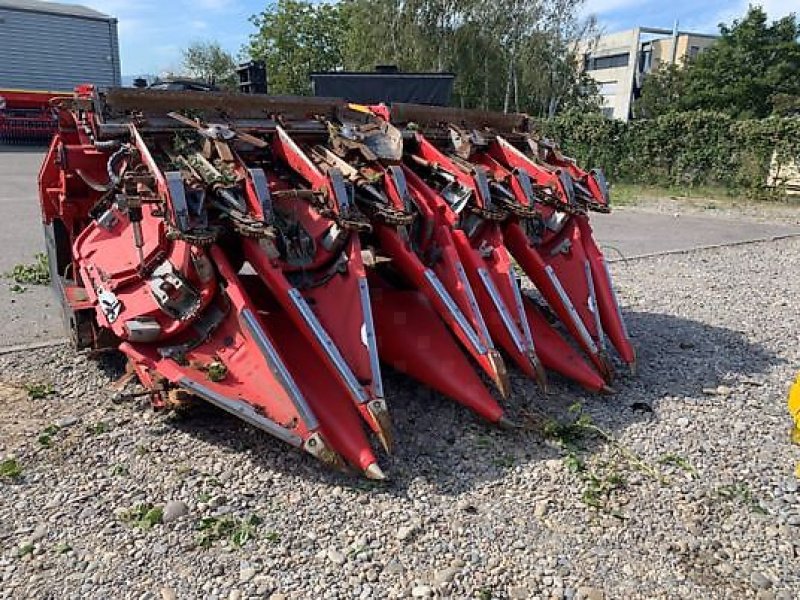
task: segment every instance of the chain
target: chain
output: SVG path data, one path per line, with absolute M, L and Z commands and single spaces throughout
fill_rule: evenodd
M 508 217 L 508 212 L 500 210 L 483 208 L 474 205 L 470 203 L 466 208 L 466 210 L 486 220 L 500 222 L 505 221 Z
M 172 241 L 177 240 L 184 241 L 192 245 L 202 247 L 207 247 L 215 243 L 219 237 L 220 233 L 219 228 L 195 229 L 189 231 L 183 232 L 168 224 L 166 232 L 167 239 Z

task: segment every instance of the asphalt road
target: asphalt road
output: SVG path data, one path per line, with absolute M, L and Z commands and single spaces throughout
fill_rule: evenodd
M 38 200 L 37 185 L 38 170 L 44 155 L 44 149 L 36 149 L 0 146 L 0 242 L 2 246 L 0 253 L 0 273 L 5 274 L 17 264 L 33 262 L 36 253 L 45 251 Z M 44 286 L 29 286 L 21 293 L 11 291 L 11 281 L 3 276 L 0 287 L 0 347 L 39 342 L 64 337 L 59 308 L 49 288 Z
M 654 254 L 682 251 L 709 246 L 726 245 L 790 235 L 800 235 L 800 226 L 793 224 L 767 223 L 721 216 L 679 215 L 642 211 L 631 208 L 622 208 L 607 215 L 593 214 L 591 222 L 597 240 L 609 260 Z
M 625 208 L 608 215 L 592 215 L 592 223 L 596 237 L 609 259 L 685 250 L 700 247 L 729 244 L 788 235 L 800 235 L 800 227 L 709 216 L 673 215 Z M 32 262 L 36 253 L 45 250 L 37 196 L 37 175 L 45 150 L 0 146 L 0 240 L 2 247 L 0 254 L 0 273 L 7 273 L 15 264 Z M 22 293 L 10 291 L 11 281 L 5 278 L 0 283 L 0 320 L 3 324 L 1 328 L 0 347 L 39 342 L 64 337 L 59 309 L 48 287 L 30 286 Z

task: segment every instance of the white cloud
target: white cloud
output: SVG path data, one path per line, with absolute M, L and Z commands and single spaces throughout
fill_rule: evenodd
M 800 16 L 800 0 L 763 0 L 760 2 L 751 2 L 754 4 L 760 4 L 771 18 L 776 19 L 783 17 L 793 12 L 799 16 Z M 742 3 L 743 10 L 746 7 L 746 3 Z
M 583 10 L 584 14 L 591 14 L 602 15 L 614 11 L 627 8 L 639 7 L 643 4 L 642 0 L 587 0 L 583 6 Z
M 793 12 L 800 17 L 800 0 L 739 0 L 729 7 L 716 12 L 713 17 L 699 21 L 690 21 L 686 23 L 687 28 L 702 32 L 711 32 L 715 33 L 719 32 L 718 25 L 722 23 L 731 24 L 734 20 L 744 18 L 750 5 L 760 5 L 766 12 L 770 20 L 777 20 Z
M 224 10 L 235 9 L 238 2 L 235 0 L 192 0 L 189 4 L 194 8 L 202 10 L 213 11 L 220 11 Z

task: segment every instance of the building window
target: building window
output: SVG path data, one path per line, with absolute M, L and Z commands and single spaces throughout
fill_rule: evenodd
M 646 73 L 650 71 L 652 67 L 652 62 L 653 54 L 652 45 L 648 44 L 644 47 L 639 54 L 639 72 Z
M 619 54 L 602 56 L 597 56 L 585 55 L 584 60 L 584 64 L 585 70 L 599 70 L 613 68 L 626 67 L 629 63 L 629 53 L 623 53 Z
M 700 47 L 696 46 L 691 46 L 689 50 L 689 58 L 690 60 L 694 60 L 699 55 L 700 51 Z
M 611 119 L 614 117 L 614 109 L 611 107 L 602 107 L 601 112 L 602 116 L 606 118 Z
M 612 96 L 617 93 L 618 83 L 617 81 L 609 81 L 605 82 L 598 82 L 598 93 L 603 96 Z

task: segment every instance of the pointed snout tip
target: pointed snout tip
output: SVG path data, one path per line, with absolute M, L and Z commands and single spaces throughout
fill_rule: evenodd
M 365 476 L 370 480 L 383 481 L 387 480 L 387 477 L 378 465 L 377 463 L 372 463 L 363 471 Z
M 522 426 L 505 416 L 501 416 L 496 423 L 497 426 L 502 429 L 509 430 L 519 429 Z

